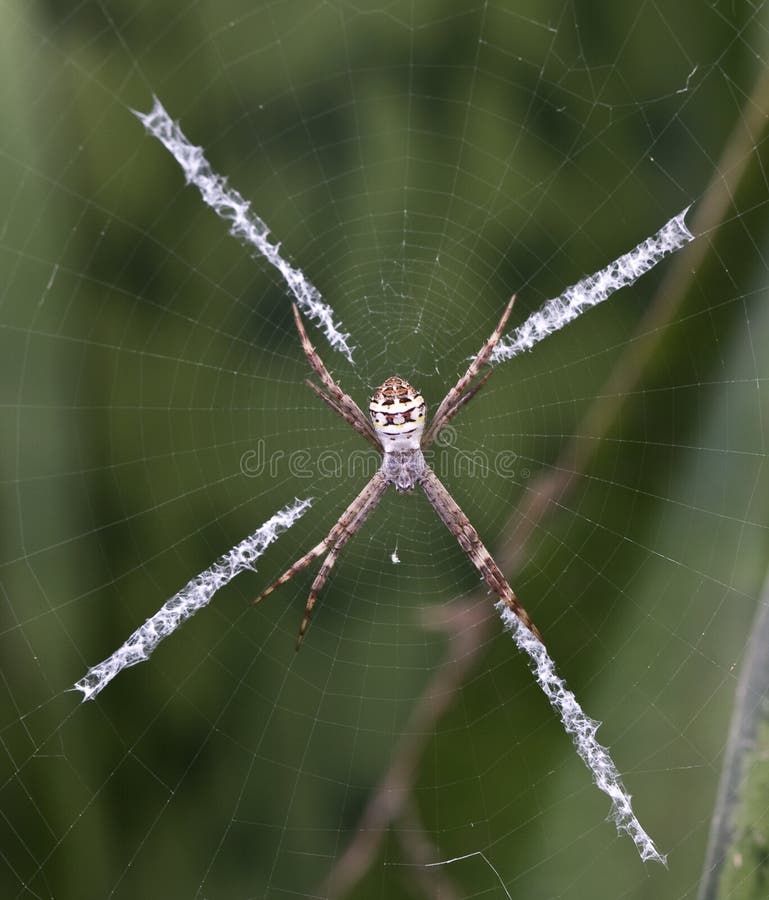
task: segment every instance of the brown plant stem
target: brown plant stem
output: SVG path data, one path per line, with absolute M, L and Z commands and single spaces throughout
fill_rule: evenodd
M 400 835 L 401 843 L 408 861 L 420 866 L 437 860 L 412 801 L 412 789 L 425 746 L 432 740 L 435 725 L 451 705 L 489 635 L 493 613 L 485 603 L 457 601 L 449 605 L 426 610 L 424 614 L 428 628 L 445 632 L 449 640 L 445 662 L 439 667 L 416 702 L 390 763 L 379 784 L 370 797 L 353 838 L 331 870 L 323 896 L 342 897 L 361 879 L 377 854 L 383 837 L 392 822 L 406 818 L 410 823 L 409 834 Z M 449 900 L 456 895 L 447 878 L 436 868 L 422 871 L 434 883 L 439 879 L 441 886 L 441 897 Z

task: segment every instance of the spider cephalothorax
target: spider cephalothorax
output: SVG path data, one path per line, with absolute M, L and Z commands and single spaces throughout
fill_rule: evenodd
M 514 302 L 512 297 L 496 329 L 463 375 L 442 401 L 429 427 L 425 430 L 425 403 L 420 393 L 398 375 L 388 378 L 374 393 L 369 406 L 371 421 L 367 419 L 353 399 L 342 390 L 330 374 L 310 342 L 296 306 L 294 316 L 304 352 L 322 387 L 309 380 L 307 384 L 322 400 L 382 454 L 381 467 L 343 513 L 324 539 L 296 562 L 253 602 L 259 601 L 323 554 L 328 553 L 311 587 L 296 647 L 301 645 L 317 596 L 344 545 L 359 530 L 390 484 L 400 492 L 410 492 L 420 486 L 440 518 L 452 533 L 488 585 L 539 639 L 539 633 L 467 517 L 424 459 L 423 450 L 430 446 L 442 429 L 485 383 L 491 373 L 474 380 L 489 358 L 505 326 Z
M 391 376 L 375 392 L 369 404 L 370 413 L 375 430 L 385 452 L 396 450 L 419 449 L 424 428 L 425 412 L 425 402 L 420 393 L 405 380 L 397 376 Z

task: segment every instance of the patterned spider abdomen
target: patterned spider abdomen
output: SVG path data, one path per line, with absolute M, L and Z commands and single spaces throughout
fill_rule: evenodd
M 370 415 L 376 432 L 385 453 L 419 449 L 425 421 L 425 402 L 420 393 L 410 384 L 398 376 L 389 377 L 376 391 L 369 404 Z

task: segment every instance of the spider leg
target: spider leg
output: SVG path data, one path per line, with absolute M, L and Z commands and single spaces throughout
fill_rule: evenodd
M 301 626 L 297 646 L 299 650 L 313 608 L 318 595 L 340 551 L 350 538 L 358 531 L 380 500 L 387 486 L 387 482 L 380 469 L 372 478 L 345 510 L 323 540 L 298 560 L 252 602 L 257 604 L 279 586 L 290 580 L 325 552 L 329 553 L 312 585 Z
M 309 339 L 296 304 L 292 304 L 294 318 L 304 353 L 312 369 L 326 388 L 330 397 L 326 396 L 311 385 L 321 397 L 357 431 L 380 450 L 381 446 L 371 423 L 351 397 L 344 392 L 329 373 Z M 331 403 L 328 399 L 334 399 L 335 405 Z
M 359 419 L 349 412 L 350 411 L 324 392 L 321 388 L 316 385 L 308 378 L 305 383 L 335 412 L 363 437 L 371 443 L 381 452 L 381 445 L 377 439 L 372 433 L 370 428 L 362 428 Z
M 443 415 L 440 427 L 436 432 L 435 436 L 436 438 L 441 429 L 446 426 L 466 403 L 473 398 L 478 391 L 484 386 L 493 373 L 493 370 L 486 373 L 473 385 L 464 392 L 459 398 Z M 431 437 L 431 441 L 435 439 Z
M 431 469 L 425 467 L 420 483 L 428 499 L 439 517 L 449 529 L 490 588 L 541 642 L 542 636 L 523 607 L 519 603 L 514 592 L 467 517 L 446 488 Z
M 512 310 L 515 299 L 514 294 L 507 305 L 495 329 L 487 341 L 473 360 L 464 374 L 447 394 L 439 406 L 431 423 L 425 432 L 422 441 L 422 448 L 426 449 L 435 439 L 440 431 L 465 403 L 469 401 L 485 383 L 491 373 L 486 374 L 483 379 L 467 390 L 471 382 L 488 360 L 503 331 Z
M 257 596 L 251 603 L 255 605 L 257 604 L 277 588 L 290 580 L 297 574 L 308 566 L 328 549 L 328 542 L 331 535 L 330 535 L 322 541 L 302 557 L 296 561 L 275 581 Z
M 347 531 L 341 535 L 338 541 L 330 550 L 312 584 L 306 604 L 305 612 L 301 621 L 296 647 L 296 651 L 300 649 L 314 607 L 319 593 L 322 589 L 334 564 L 344 546 L 355 531 Z M 357 531 L 359 525 L 354 528 Z

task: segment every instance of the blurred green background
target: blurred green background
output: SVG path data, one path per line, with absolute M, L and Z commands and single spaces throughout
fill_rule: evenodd
M 4 897 L 321 897 L 404 736 L 419 745 L 412 782 L 392 796 L 407 809 L 364 863 L 350 897 L 684 898 L 697 895 L 740 666 L 769 560 L 767 216 L 767 3 L 592 4 L 587 2 L 418 3 L 0 0 L 0 747 L 0 894 Z M 510 577 L 568 683 L 601 727 L 645 826 L 669 857 L 669 869 L 640 863 L 631 842 L 603 820 L 608 809 L 477 584 L 475 572 L 421 497 L 389 497 L 339 561 L 298 657 L 292 649 L 311 574 L 251 610 L 245 603 L 323 535 L 365 480 L 309 465 L 307 478 L 289 470 L 289 452 L 350 454 L 361 442 L 311 395 L 284 288 L 275 272 L 236 242 L 131 112 L 150 109 L 153 93 L 270 226 L 285 255 L 316 284 L 354 338 L 354 367 L 311 332 L 329 367 L 360 404 L 393 372 L 415 381 L 433 409 L 492 329 L 508 296 L 516 290 L 515 324 L 570 284 L 631 248 L 691 202 L 704 227 L 696 244 L 526 355 L 503 365 L 457 421 L 445 480 L 492 550 L 510 554 L 515 541 L 507 520 L 574 459 L 558 455 L 571 442 L 586 455 L 566 492 L 537 520 Z M 242 575 L 143 664 L 121 674 L 93 704 L 67 690 L 185 583 L 295 496 L 312 496 L 314 508 L 262 558 L 257 575 Z M 474 633 L 455 616 L 453 641 L 426 616 L 469 599 L 478 615 Z M 513 476 L 461 466 L 503 451 L 517 454 Z M 606 380 L 620 365 L 649 350 L 649 359 L 619 388 Z M 261 445 L 274 467 L 248 478 L 240 460 Z M 642 324 L 654 297 L 673 312 L 664 324 Z M 587 411 L 618 400 L 600 435 Z M 437 673 L 455 672 L 449 693 L 433 693 Z M 429 871 L 411 863 L 469 856 Z M 761 806 L 751 814 L 756 833 L 769 826 Z

